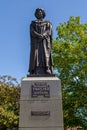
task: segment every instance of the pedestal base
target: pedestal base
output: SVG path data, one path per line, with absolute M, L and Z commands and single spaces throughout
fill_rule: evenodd
M 29 77 L 22 80 L 21 92 L 20 105 L 20 115 L 19 126 L 19 130 L 64 130 L 63 127 L 63 122 L 62 105 L 61 88 L 61 84 L 59 79 L 55 77 Z

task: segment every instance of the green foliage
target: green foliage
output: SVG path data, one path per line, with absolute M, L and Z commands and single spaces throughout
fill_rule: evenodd
M 87 129 L 87 24 L 81 24 L 80 21 L 80 17 L 70 17 L 69 21 L 65 23 L 61 24 L 57 27 L 58 36 L 57 36 L 56 40 L 53 40 L 53 53 L 54 63 L 54 67 L 56 70 L 57 74 L 62 81 L 63 99 L 64 120 L 65 127 L 78 126 L 82 126 L 84 129 L 85 130 Z
M 13 78 L 10 76 L 0 76 L 0 130 L 2 130 L 8 128 L 12 128 L 16 126 L 16 127 L 18 126 L 19 114 L 19 102 L 20 90 L 20 86 L 15 78 Z

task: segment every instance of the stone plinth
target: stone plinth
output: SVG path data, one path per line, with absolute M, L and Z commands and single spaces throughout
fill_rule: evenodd
M 20 115 L 19 126 L 19 130 L 64 130 L 63 127 L 63 121 L 62 104 L 61 87 L 61 85 L 60 80 L 56 77 L 27 77 L 29 78 L 24 78 L 22 81 L 21 91 L 20 106 Z

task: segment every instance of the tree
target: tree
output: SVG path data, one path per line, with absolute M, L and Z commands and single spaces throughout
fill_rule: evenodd
M 18 126 L 19 114 L 19 104 L 20 90 L 20 86 L 15 78 L 13 78 L 10 76 L 0 76 L 0 130 L 6 130 L 6 128 L 11 128 L 16 127 Z
M 63 102 L 64 119 L 64 123 L 65 127 L 82 126 L 84 129 L 85 130 L 87 129 L 87 23 L 85 24 L 81 24 L 80 21 L 80 17 L 70 17 L 69 21 L 66 22 L 61 24 L 57 27 L 57 30 L 58 34 L 56 40 L 53 40 L 53 51 L 54 67 L 57 73 L 57 76 L 62 80 L 62 84 Z

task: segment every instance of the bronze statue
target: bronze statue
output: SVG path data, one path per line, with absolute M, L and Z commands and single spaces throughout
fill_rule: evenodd
M 44 10 L 40 8 L 37 8 L 35 12 L 35 18 L 36 16 L 37 20 L 31 22 L 30 27 L 30 33 L 31 43 L 30 58 L 30 64 L 29 69 L 30 75 L 52 75 L 53 73 L 53 68 L 52 70 L 53 63 L 51 54 L 52 38 L 52 26 L 50 22 L 51 21 L 42 20 L 45 18 L 45 14 L 46 15 Z

